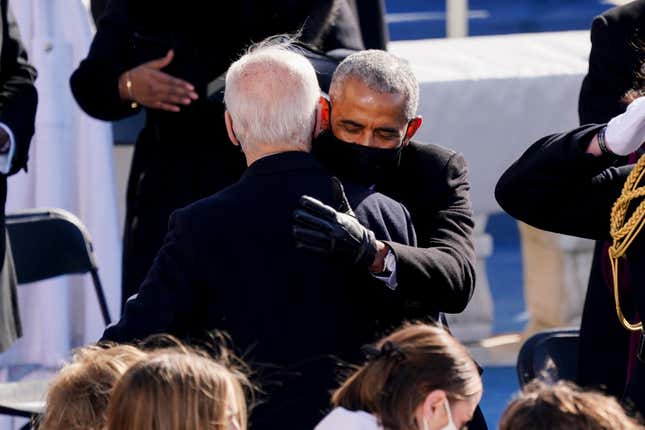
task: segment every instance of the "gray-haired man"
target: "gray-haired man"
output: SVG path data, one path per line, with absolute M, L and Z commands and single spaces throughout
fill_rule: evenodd
M 463 311 L 471 298 L 475 284 L 473 226 L 466 162 L 460 154 L 437 145 L 416 143 L 411 140 L 423 121 L 417 114 L 419 91 L 418 83 L 408 63 L 384 51 L 369 50 L 350 55 L 340 64 L 333 75 L 330 90 L 331 108 L 322 114 L 329 123 L 329 130 L 318 138 L 314 145 L 314 155 L 336 175 L 374 189 L 404 204 L 410 212 L 417 235 L 418 247 L 399 244 L 393 241 L 377 241 L 374 245 L 375 258 L 364 267 L 397 293 L 399 306 L 393 303 L 390 310 L 393 320 L 425 318 L 438 319 L 441 312 L 457 313 Z M 316 252 L 336 254 L 335 245 L 339 240 L 330 240 L 330 230 L 308 220 L 308 225 L 295 224 L 299 227 L 296 239 L 300 247 Z M 476 428 L 485 428 L 483 418 L 478 414 Z M 301 212 L 313 212 L 316 208 L 302 207 Z

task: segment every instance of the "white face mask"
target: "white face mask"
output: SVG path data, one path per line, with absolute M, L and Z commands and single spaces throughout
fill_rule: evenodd
M 453 421 L 451 412 L 450 405 L 447 399 L 445 399 L 444 404 L 447 414 L 448 418 L 448 422 L 446 426 L 443 427 L 439 430 L 458 430 Z M 423 430 L 429 430 L 429 427 L 426 419 L 424 417 L 423 422 Z

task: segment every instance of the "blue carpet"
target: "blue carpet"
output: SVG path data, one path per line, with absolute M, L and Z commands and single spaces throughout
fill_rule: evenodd
M 485 367 L 482 377 L 484 386 L 484 395 L 481 401 L 480 406 L 488 424 L 489 429 L 497 429 L 499 420 L 506 406 L 519 389 L 516 373 L 514 367 Z
M 493 333 L 505 333 L 522 331 L 526 322 L 525 306 L 522 286 L 523 282 L 521 255 L 518 229 L 516 221 L 507 214 L 502 213 L 490 216 L 486 231 L 493 237 L 494 245 L 493 255 L 487 260 L 487 271 L 495 308 Z M 484 395 L 480 405 L 485 416 L 490 429 L 496 429 L 503 411 L 512 397 L 519 389 L 515 367 L 485 367 L 483 375 Z
M 494 247 L 492 256 L 487 261 L 487 273 L 495 308 L 493 332 L 496 334 L 522 331 L 527 321 L 523 291 L 523 278 L 519 234 L 516 221 L 508 215 L 503 213 L 492 215 L 489 219 L 486 230 L 493 238 Z

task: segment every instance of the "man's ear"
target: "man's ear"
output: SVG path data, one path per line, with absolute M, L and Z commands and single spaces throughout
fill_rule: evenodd
M 418 130 L 421 126 L 423 122 L 422 116 L 417 116 L 408 122 L 408 124 L 403 142 L 404 145 L 407 145 Z
M 226 127 L 229 139 L 235 145 L 239 147 L 240 143 L 235 134 L 233 127 L 232 118 L 228 110 L 226 110 L 225 113 L 225 119 Z
M 316 125 L 314 135 L 316 138 L 322 131 L 328 131 L 330 127 L 330 121 L 331 107 L 330 102 L 328 98 L 324 96 L 320 96 L 317 111 Z

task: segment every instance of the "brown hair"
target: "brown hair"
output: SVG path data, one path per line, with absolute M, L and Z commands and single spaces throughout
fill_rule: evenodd
M 332 402 L 335 406 L 353 410 L 362 410 L 378 416 L 384 428 L 400 430 L 417 430 L 414 417 L 416 409 L 430 392 L 437 389 L 444 390 L 450 399 L 467 399 L 482 392 L 482 384 L 477 367 L 463 346 L 446 331 L 440 327 L 424 324 L 409 324 L 377 342 L 371 358 L 351 375 L 333 395 Z
M 133 366 L 123 377 L 114 389 L 108 412 L 107 430 L 178 430 L 183 429 L 228 430 L 232 419 L 236 420 L 242 430 L 246 430 L 247 420 L 247 413 L 244 388 L 247 384 L 244 375 L 237 370 L 229 368 L 201 352 L 184 347 L 173 347 L 159 350 L 150 354 L 149 358 Z M 227 408 L 231 406 L 238 408 L 231 413 Z
M 113 346 L 107 349 L 97 346 L 88 346 L 75 351 L 71 363 L 65 365 L 52 382 L 48 391 L 46 402 L 47 406 L 39 428 L 46 430 L 98 430 L 103 429 L 106 422 L 107 407 L 110 395 L 117 382 L 130 366 L 146 357 L 145 353 L 133 346 Z
M 633 430 L 645 428 L 634 418 L 628 416 L 616 399 L 598 392 L 590 391 L 583 391 L 572 383 L 561 381 L 554 385 L 547 385 L 536 380 L 526 386 L 519 396 L 510 403 L 501 417 L 500 430 L 567 430 L 574 429 L 597 430 Z

